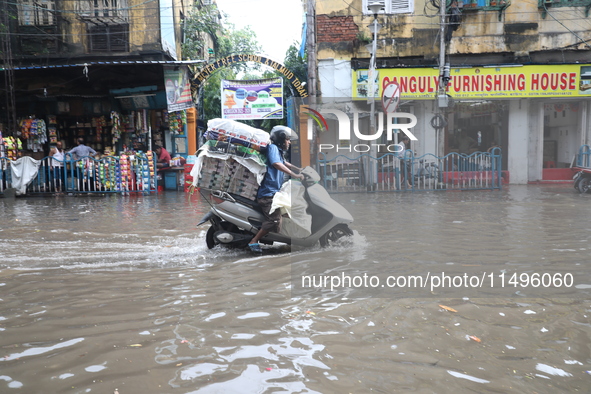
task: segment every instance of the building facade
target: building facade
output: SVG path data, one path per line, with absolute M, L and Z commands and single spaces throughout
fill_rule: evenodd
M 418 139 L 411 148 L 419 154 L 432 153 L 442 156 L 451 152 L 471 153 L 500 146 L 503 154 L 503 170 L 509 171 L 511 183 L 524 183 L 565 178 L 571 176 L 568 168 L 579 146 L 590 142 L 591 80 L 591 33 L 586 27 L 589 23 L 587 3 L 568 1 L 513 2 L 506 0 L 447 1 L 443 24 L 438 1 L 410 0 L 385 0 L 383 9 L 375 16 L 368 8 L 370 0 L 355 0 L 347 3 L 337 0 L 323 0 L 314 2 L 315 25 L 319 95 L 323 97 L 348 97 L 366 99 L 374 85 L 374 95 L 380 99 L 387 84 L 395 84 L 400 92 L 399 112 L 413 113 L 419 121 L 413 131 Z M 370 64 L 374 36 L 371 29 L 376 18 L 381 27 L 376 36 L 376 72 L 372 74 Z M 445 98 L 438 94 L 440 76 L 449 77 Z M 326 133 L 320 137 L 324 143 L 338 143 L 336 134 Z M 337 153 L 352 156 L 355 152 L 341 151 Z M 447 76 L 445 68 L 446 63 L 450 67 Z
M 186 142 L 178 145 L 169 121 L 170 95 L 167 91 L 167 72 L 188 77 L 187 65 L 193 62 L 183 60 L 181 50 L 184 37 L 183 21 L 195 6 L 203 6 L 202 1 L 174 0 L 145 1 L 141 0 L 17 0 L 13 2 L 3 2 L 1 23 L 8 33 L 2 36 L 2 104 L 3 110 L 0 114 L 1 131 L 4 135 L 20 137 L 26 148 L 28 132 L 22 129 L 23 120 L 40 119 L 53 126 L 53 138 L 44 140 L 40 144 L 28 145 L 37 157 L 47 153 L 51 144 L 59 140 L 68 148 L 74 146 L 77 138 L 82 137 L 96 150 L 114 152 L 127 148 L 147 149 L 152 142 L 166 144 L 169 150 L 187 154 Z M 124 118 L 130 122 L 116 132 L 113 124 Z M 122 115 L 114 120 L 112 114 Z

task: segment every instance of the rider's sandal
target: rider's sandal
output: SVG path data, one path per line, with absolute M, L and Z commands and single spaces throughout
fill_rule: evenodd
M 262 254 L 263 252 L 261 247 L 259 243 L 254 243 L 256 244 L 248 244 L 248 246 L 251 252 L 255 254 Z

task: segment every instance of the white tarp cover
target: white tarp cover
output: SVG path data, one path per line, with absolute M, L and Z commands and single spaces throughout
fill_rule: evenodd
M 298 238 L 302 239 L 311 235 L 312 217 L 306 212 L 308 204 L 304 197 L 305 187 L 299 182 L 291 180 L 283 184 L 281 190 L 274 195 L 271 209 L 271 213 L 277 209 L 281 210 L 282 215 L 286 215 L 289 217 L 283 217 L 280 234 L 288 236 L 292 238 Z
M 12 178 L 11 184 L 16 190 L 16 195 L 21 195 L 26 194 L 26 188 L 33 180 L 37 175 L 41 161 L 40 161 L 27 156 L 19 158 L 15 161 L 10 161 L 10 166 Z
M 208 128 L 205 134 L 206 139 L 222 141 L 238 144 L 248 147 L 254 147 L 258 148 L 267 146 L 269 142 L 269 133 L 234 120 L 216 118 L 208 121 Z

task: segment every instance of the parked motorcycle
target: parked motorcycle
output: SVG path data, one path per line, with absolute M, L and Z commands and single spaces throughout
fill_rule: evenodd
M 573 187 L 581 193 L 589 193 L 591 188 L 591 169 L 581 169 L 573 176 L 574 183 Z
M 437 163 L 433 162 L 428 162 L 423 159 L 419 160 L 419 165 L 415 172 L 414 177 L 414 182 L 415 186 L 423 186 L 437 189 L 443 187 L 444 185 L 442 182 L 442 176 L 441 172 Z
M 259 242 L 269 245 L 278 242 L 306 247 L 310 247 L 319 242 L 323 247 L 334 243 L 343 237 L 354 235 L 348 225 L 354 221 L 351 214 L 341 205 L 332 199 L 324 187 L 319 182 L 320 176 L 312 167 L 305 167 L 301 172 L 305 178 L 302 182 L 305 188 L 304 196 L 308 204 L 308 213 L 312 216 L 311 234 L 304 238 L 297 238 L 275 233 L 270 233 L 263 237 Z M 197 227 L 209 221 L 211 225 L 206 234 L 206 245 L 210 249 L 218 245 L 239 248 L 244 248 L 261 227 L 264 217 L 260 208 L 257 203 L 240 196 L 217 190 L 211 192 L 211 209 L 201 220 L 197 225 Z

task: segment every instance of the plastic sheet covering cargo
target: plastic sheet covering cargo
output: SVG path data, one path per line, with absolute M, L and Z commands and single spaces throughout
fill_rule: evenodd
M 269 142 L 269 134 L 264 131 L 230 119 L 222 119 L 216 118 L 208 121 L 208 128 L 205 134 L 205 138 L 208 140 L 213 140 L 229 142 L 258 150 L 267 146 Z

